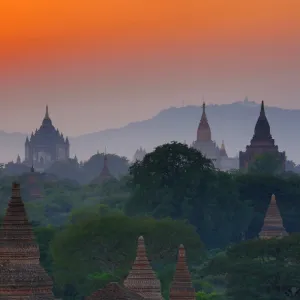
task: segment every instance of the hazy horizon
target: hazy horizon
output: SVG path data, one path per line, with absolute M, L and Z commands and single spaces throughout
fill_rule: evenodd
M 37 0 L 9 0 L 2 3 L 0 12 L 3 25 L 0 29 L 0 68 L 1 130 L 8 132 L 30 132 L 40 125 L 47 103 L 54 123 L 65 135 L 72 136 L 123 126 L 133 121 L 144 120 L 171 106 L 192 105 L 201 105 L 203 95 L 207 103 L 223 104 L 242 100 L 246 97 L 257 102 L 265 99 L 266 105 L 292 109 L 300 109 L 300 95 L 298 86 L 300 75 L 300 0 L 294 0 L 244 0 L 191 0 L 184 2 L 177 0 L 154 0 L 142 3 L 137 0 L 112 0 L 107 2 L 71 0 L 45 2 Z

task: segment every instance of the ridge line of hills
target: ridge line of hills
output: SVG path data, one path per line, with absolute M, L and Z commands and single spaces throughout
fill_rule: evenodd
M 102 152 L 106 146 L 108 152 L 127 157 L 131 160 L 137 148 L 141 146 L 147 151 L 151 151 L 158 145 L 175 140 L 181 142 L 185 142 L 191 144 L 196 137 L 197 128 L 202 112 L 202 105 L 196 106 L 189 105 L 181 107 L 172 107 L 163 110 L 153 117 L 143 121 L 132 122 L 122 127 L 109 129 L 91 133 L 84 134 L 76 137 L 70 137 L 71 155 L 76 154 L 79 160 L 85 160 L 98 151 Z M 240 150 L 244 150 L 253 135 L 255 124 L 259 114 L 259 108 L 260 104 L 246 100 L 242 102 L 235 102 L 231 104 L 213 105 L 206 105 L 206 110 L 208 119 L 212 132 L 212 138 L 216 141 L 219 146 L 224 139 L 227 152 L 230 156 L 237 156 Z M 297 139 L 297 128 L 300 128 L 300 110 L 284 109 L 265 105 L 267 117 L 271 127 L 271 132 L 280 151 L 286 151 L 287 158 L 297 163 L 300 163 L 299 151 L 300 147 L 300 139 Z M 0 130 L 0 144 L 1 162 L 5 163 L 15 159 L 19 153 L 22 159 L 24 155 L 24 145 L 27 134 L 21 133 L 7 133 Z M 41 124 L 36 124 L 37 128 Z

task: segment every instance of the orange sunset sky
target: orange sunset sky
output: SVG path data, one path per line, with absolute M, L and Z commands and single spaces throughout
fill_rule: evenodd
M 44 113 L 44 106 L 48 103 L 54 124 L 69 136 L 108 128 L 122 126 L 130 122 L 151 117 L 161 110 L 170 106 L 179 106 L 183 103 L 201 105 L 202 95 L 208 103 L 228 103 L 241 100 L 248 96 L 249 100 L 260 101 L 264 99 L 267 105 L 300 109 L 300 0 L 106 0 L 0 0 L 0 97 L 1 101 L 0 118 L 0 130 L 30 132 L 39 126 Z

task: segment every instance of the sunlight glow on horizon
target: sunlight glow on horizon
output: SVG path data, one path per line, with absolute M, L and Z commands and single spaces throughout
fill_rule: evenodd
M 141 51 L 151 51 L 169 42 L 186 43 L 199 40 L 203 43 L 214 43 L 219 40 L 229 44 L 235 45 L 242 41 L 252 41 L 265 42 L 271 37 L 276 35 L 277 40 L 293 39 L 300 31 L 300 1 L 296 0 L 256 0 L 252 1 L 228 0 L 208 0 L 204 1 L 194 0 L 185 1 L 179 0 L 154 0 L 150 1 L 130 0 L 114 0 L 106 1 L 92 0 L 88 1 L 76 0 L 55 0 L 51 1 L 41 0 L 7 0 L 0 4 L 1 23 L 0 34 L 1 47 L 0 52 L 0 61 L 13 64 L 15 59 L 32 60 L 44 57 L 59 56 L 63 57 L 71 51 L 84 54 L 95 51 L 120 51 L 130 52 Z

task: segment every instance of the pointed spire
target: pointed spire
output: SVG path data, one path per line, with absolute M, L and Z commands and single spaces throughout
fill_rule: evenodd
M 127 278 L 125 279 L 124 284 L 125 287 L 140 295 L 146 299 L 151 300 L 163 300 L 161 293 L 161 288 L 160 281 L 157 279 L 155 274 L 150 265 L 149 261 L 147 257 L 144 239 L 141 235 L 138 239 L 137 255 L 131 270 Z
M 228 157 L 225 147 L 224 140 L 222 140 L 222 142 L 220 150 L 220 156 L 224 157 Z
M 17 164 L 21 164 L 21 159 L 19 154 L 18 154 L 16 162 Z
M 265 117 L 265 110 L 264 105 L 264 101 L 261 102 L 260 117 Z
M 207 119 L 206 112 L 206 107 L 205 102 L 203 102 L 202 109 L 202 114 L 200 122 L 198 127 L 197 134 L 197 141 L 211 141 L 211 130 Z
M 32 297 L 38 294 L 43 299 L 54 299 L 52 292 L 52 280 L 41 266 L 39 262 L 40 255 L 39 250 L 34 238 L 32 227 L 28 220 L 24 204 L 21 197 L 20 186 L 17 182 L 12 183 L 12 193 L 5 216 L 3 220 L 0 232 L 0 254 L 1 274 L 0 299 L 23 299 Z M 36 284 L 32 285 L 33 281 Z
M 178 253 L 178 257 L 175 274 L 170 288 L 170 295 L 169 299 L 172 300 L 179 300 L 183 299 L 190 300 L 195 300 L 196 298 L 195 289 L 194 289 L 192 284 L 191 277 L 186 261 L 186 254 L 185 249 L 183 245 L 180 245 Z
M 283 225 L 283 223 L 281 215 L 277 204 L 275 195 L 274 194 L 271 196 L 271 200 L 265 216 L 264 223 L 262 228 L 260 234 L 259 233 L 260 238 L 266 239 L 270 238 L 286 236 L 288 234 L 287 233 Z
M 48 104 L 47 106 L 46 104 L 46 109 L 44 119 L 50 119 L 49 116 Z
M 261 104 L 260 110 L 260 114 L 257 121 L 255 126 L 253 138 L 252 137 L 251 143 L 255 143 L 262 142 L 265 144 L 266 142 L 270 143 L 274 143 L 273 139 L 272 138 L 270 130 L 270 126 L 265 113 L 264 101 L 262 101 Z

